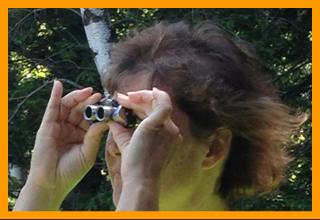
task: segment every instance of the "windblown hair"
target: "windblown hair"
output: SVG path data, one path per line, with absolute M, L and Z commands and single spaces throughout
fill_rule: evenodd
M 277 186 L 283 178 L 289 158 L 283 147 L 288 140 L 291 133 L 296 130 L 304 122 L 303 115 L 291 115 L 288 107 L 282 103 L 270 81 L 266 76 L 265 69 L 259 60 L 254 49 L 249 43 L 237 38 L 217 25 L 207 21 L 193 27 L 184 22 L 180 22 L 171 24 L 162 22 L 141 31 L 136 31 L 127 39 L 116 44 L 111 50 L 111 71 L 101 80 L 110 92 L 116 91 L 122 78 L 142 71 L 146 71 L 151 74 L 152 84 L 162 85 L 169 89 L 173 100 L 182 111 L 186 112 L 190 119 L 192 133 L 195 137 L 204 138 L 220 127 L 226 127 L 232 131 L 233 137 L 230 151 L 216 189 L 223 198 L 230 199 L 238 197 L 249 191 L 257 193 L 265 192 Z

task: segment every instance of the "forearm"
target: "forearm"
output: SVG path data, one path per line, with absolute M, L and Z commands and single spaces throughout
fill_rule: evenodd
M 64 198 L 64 196 L 60 196 L 55 190 L 45 190 L 41 188 L 34 184 L 33 185 L 26 183 L 26 184 L 22 189 L 17 200 L 13 210 L 16 211 L 40 211 L 59 210 L 59 208 Z
M 150 180 L 146 181 L 142 181 L 138 180 L 139 181 L 133 181 L 123 184 L 121 195 L 117 207 L 117 211 L 146 211 L 159 210 L 159 186 L 158 181 Z

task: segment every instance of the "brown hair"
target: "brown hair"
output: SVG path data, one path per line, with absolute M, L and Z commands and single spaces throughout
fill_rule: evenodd
M 234 133 L 230 152 L 219 180 L 217 190 L 223 198 L 231 198 L 246 194 L 249 188 L 255 192 L 265 192 L 278 185 L 282 177 L 289 159 L 283 148 L 283 144 L 288 140 L 290 134 L 300 126 L 303 121 L 302 117 L 291 115 L 287 106 L 282 104 L 269 80 L 265 77 L 263 65 L 259 61 L 254 49 L 249 43 L 237 38 L 213 23 L 206 21 L 192 27 L 184 22 L 170 24 L 163 22 L 139 32 L 135 31 L 132 36 L 114 46 L 111 53 L 111 66 L 110 71 L 102 80 L 104 85 L 111 92 L 115 91 L 122 77 L 145 70 L 152 74 L 152 83 L 168 87 L 175 103 L 189 116 L 191 123 L 191 131 L 196 137 L 203 138 L 221 126 L 229 128 Z

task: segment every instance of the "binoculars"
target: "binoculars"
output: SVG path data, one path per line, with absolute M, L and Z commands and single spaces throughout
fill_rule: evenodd
M 112 120 L 117 122 L 123 125 L 124 127 L 129 128 L 133 128 L 138 126 L 139 122 L 138 118 L 137 117 L 133 112 L 132 110 L 125 108 L 118 103 L 115 99 L 113 99 L 111 95 L 108 95 L 97 103 L 98 104 L 90 105 L 86 106 L 84 113 L 83 112 L 84 119 L 90 122 L 99 122 Z

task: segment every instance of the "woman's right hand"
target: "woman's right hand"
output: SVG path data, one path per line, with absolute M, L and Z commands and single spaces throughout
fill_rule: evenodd
M 83 112 L 86 105 L 93 104 L 102 99 L 100 94 L 92 94 L 92 87 L 74 91 L 62 97 L 63 89 L 61 82 L 55 81 L 47 107 L 40 127 L 36 136 L 35 146 L 32 155 L 30 171 L 27 181 L 20 194 L 15 205 L 14 210 L 51 210 L 58 209 L 64 198 L 83 177 L 94 164 L 98 150 L 102 134 L 108 127 L 107 123 L 95 123 L 89 126 L 88 122 L 83 119 Z

